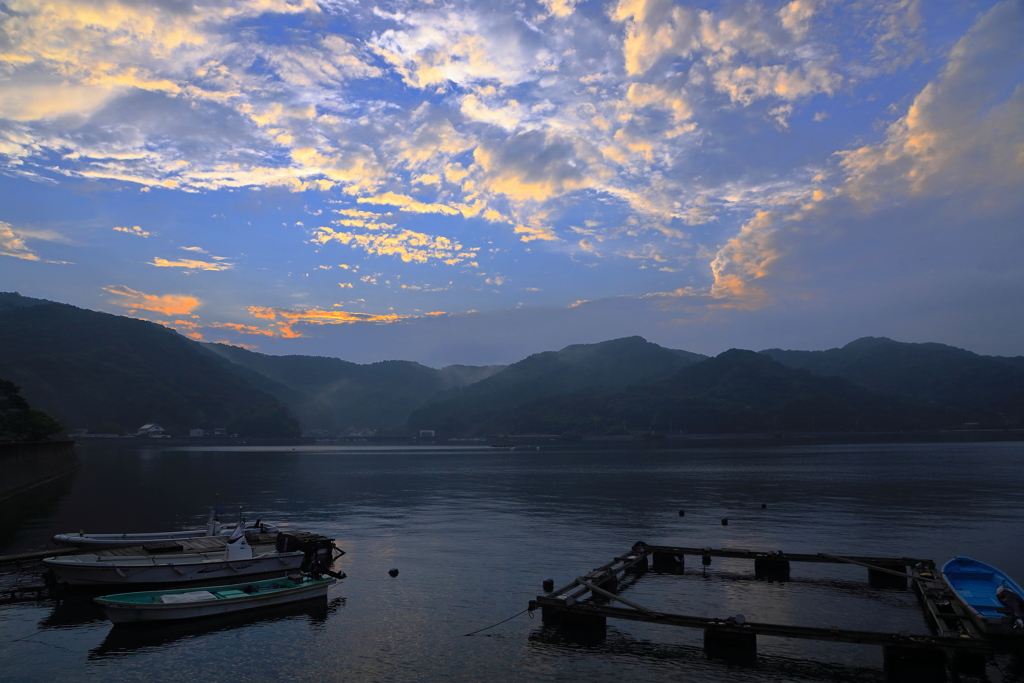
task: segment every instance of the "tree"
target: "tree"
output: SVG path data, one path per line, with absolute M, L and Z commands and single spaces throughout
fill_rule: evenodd
M 301 427 L 299 421 L 284 408 L 278 405 L 259 405 L 238 414 L 230 420 L 227 426 L 228 431 L 244 437 L 273 438 L 296 438 L 301 436 Z
M 20 387 L 7 380 L 0 379 L 0 440 L 31 441 L 39 441 L 62 432 L 63 428 L 57 420 L 45 412 L 30 407 L 28 403 L 20 394 Z

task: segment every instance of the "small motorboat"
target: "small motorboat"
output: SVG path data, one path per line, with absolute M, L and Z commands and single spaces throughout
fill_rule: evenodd
M 1008 576 L 998 569 L 968 557 L 956 557 L 946 563 L 942 569 L 943 579 L 963 605 L 980 630 L 988 634 L 1024 636 L 1024 591 Z
M 336 582 L 337 578 L 292 574 L 284 577 L 239 585 L 215 586 L 200 590 L 192 589 L 135 592 L 109 595 L 93 599 L 104 608 L 108 618 L 115 624 L 158 622 L 206 617 L 243 611 L 325 597 L 330 586 Z
M 213 509 L 211 509 L 206 526 L 200 529 L 164 532 L 87 534 L 83 531 L 72 533 L 56 534 L 51 538 L 57 545 L 95 549 L 102 549 L 171 542 L 214 536 L 228 536 L 234 533 L 239 524 L 246 525 L 241 519 L 237 524 L 222 525 Z M 280 531 L 277 527 L 257 520 L 252 526 L 244 526 L 246 530 L 255 533 L 274 533 Z
M 194 582 L 241 581 L 278 575 L 285 571 L 296 571 L 301 568 L 307 553 L 302 548 L 281 547 L 273 552 L 254 554 L 242 527 L 238 527 L 229 539 L 223 551 L 137 555 L 113 555 L 81 554 L 45 558 L 42 563 L 49 568 L 61 579 L 71 585 L 163 584 Z

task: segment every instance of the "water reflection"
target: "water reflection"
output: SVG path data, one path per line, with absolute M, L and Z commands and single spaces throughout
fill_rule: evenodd
M 58 602 L 0 605 L 0 676 L 18 680 L 202 680 L 205 672 L 229 662 L 233 677 L 250 681 L 319 677 L 325 669 L 356 680 L 482 680 L 707 681 L 882 681 L 880 648 L 765 637 L 754 666 L 742 669 L 706 659 L 700 631 L 610 620 L 605 637 L 590 643 L 550 631 L 524 616 L 471 639 L 463 634 L 521 611 L 549 576 L 559 586 L 622 553 L 639 540 L 666 545 L 946 559 L 958 554 L 971 555 L 1024 579 L 1024 546 L 1017 542 L 1024 513 L 1024 450 L 1019 443 L 659 452 L 486 452 L 365 448 L 253 449 L 105 451 L 91 446 L 67 492 L 28 518 L 6 550 L 31 549 L 68 530 L 146 531 L 202 525 L 209 504 L 242 505 L 252 516 L 331 536 L 349 553 L 339 563 L 346 573 L 344 614 L 319 618 L 307 611 L 228 617 L 225 623 L 207 622 L 134 632 L 110 628 L 86 596 L 67 595 Z M 789 582 L 758 580 L 749 561 L 716 559 L 703 577 L 699 558 L 689 557 L 683 573 L 651 572 L 620 584 L 625 597 L 651 609 L 716 618 L 742 613 L 751 621 L 923 632 L 928 628 L 911 590 L 871 590 L 863 567 L 793 564 Z M 1024 681 L 1024 665 L 1018 649 L 996 655 L 1006 681 Z M 36 657 L 45 634 L 18 641 L 38 630 L 49 631 L 53 657 Z M 289 652 L 287 662 L 264 655 L 271 650 Z
M 93 597 L 104 594 L 94 591 L 90 594 L 84 593 L 68 595 L 57 600 L 52 611 L 39 622 L 39 629 L 49 629 L 70 628 L 106 620 L 105 612 L 93 601 Z M 104 592 L 109 593 L 109 588 Z
M 0 500 L 0 520 L 4 520 L 0 527 L 0 548 L 5 548 L 15 543 L 18 536 L 24 536 L 30 531 L 34 521 L 52 515 L 63 498 L 69 494 L 79 470 L 74 470 L 53 480 L 6 498 Z
M 530 647 L 538 657 L 546 659 L 563 659 L 587 653 L 604 668 L 614 661 L 624 665 L 631 660 L 642 661 L 662 672 L 663 680 L 685 680 L 697 683 L 708 681 L 841 681 L 853 683 L 877 683 L 885 680 L 884 674 L 877 669 L 850 664 L 826 663 L 759 653 L 756 659 L 740 662 L 709 655 L 701 645 L 689 644 L 669 644 L 636 638 L 631 634 L 609 626 L 606 635 L 599 640 L 594 634 L 588 636 L 585 631 L 544 625 L 533 630 L 528 637 Z M 586 681 L 585 668 L 572 678 Z M 673 641 L 673 637 L 663 637 L 662 641 Z
M 101 644 L 88 652 L 88 660 L 97 660 L 134 654 L 180 642 L 202 638 L 212 634 L 258 626 L 265 626 L 280 622 L 299 622 L 306 620 L 311 630 L 321 628 L 328 618 L 346 605 L 345 597 L 338 596 L 327 600 L 311 600 L 298 603 L 264 608 L 254 612 L 220 615 L 199 620 L 141 625 L 124 624 L 113 626 Z

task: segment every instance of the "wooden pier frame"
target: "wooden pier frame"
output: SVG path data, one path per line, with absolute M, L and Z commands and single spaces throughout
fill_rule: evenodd
M 604 632 L 607 618 L 703 629 L 705 650 L 710 657 L 723 657 L 739 662 L 755 659 L 757 635 L 882 646 L 886 670 L 897 675 L 903 670 L 935 670 L 937 676 L 944 675 L 946 662 L 962 673 L 981 673 L 993 648 L 973 624 L 939 576 L 934 561 L 921 558 L 841 556 L 823 553 L 809 554 L 649 545 L 638 541 L 630 551 L 564 586 L 529 602 L 530 611 L 540 609 L 545 622 Z M 679 573 L 687 555 L 709 558 L 716 557 L 754 560 L 757 577 L 788 579 L 792 562 L 851 564 L 865 567 L 869 573 L 869 585 L 906 588 L 908 579 L 912 583 L 925 613 L 936 628 L 933 635 L 828 628 L 746 621 L 742 616 L 719 618 L 668 613 L 648 608 L 626 599 L 615 592 L 621 580 L 630 575 L 640 576 L 650 568 L 652 558 L 654 569 Z

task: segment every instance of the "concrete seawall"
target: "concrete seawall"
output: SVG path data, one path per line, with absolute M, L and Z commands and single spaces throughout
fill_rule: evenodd
M 0 500 L 38 485 L 55 479 L 76 469 L 80 464 L 75 453 L 73 441 L 43 441 L 39 442 L 0 443 Z

